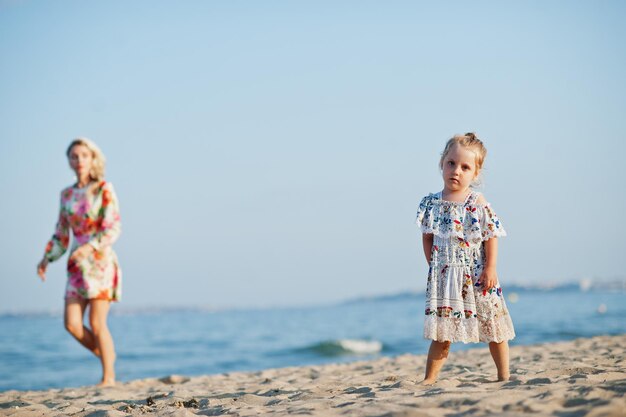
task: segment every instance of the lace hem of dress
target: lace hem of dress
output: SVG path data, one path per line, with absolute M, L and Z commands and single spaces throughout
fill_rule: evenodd
M 516 337 L 512 321 L 509 314 L 507 313 L 491 319 L 483 321 L 479 318 L 480 328 L 480 342 L 494 342 L 499 343 L 513 339 Z
M 426 317 L 424 324 L 424 338 L 442 342 L 447 341 L 452 342 L 475 343 L 479 342 L 478 326 L 478 322 L 477 318 L 464 319 L 460 318 L 443 318 L 430 315 Z
M 441 342 L 446 341 L 454 342 L 473 343 L 483 342 L 487 343 L 492 342 L 500 343 L 514 338 L 515 334 L 512 322 L 508 314 L 497 318 L 484 322 L 476 318 L 465 319 L 461 318 L 444 318 L 430 315 L 426 317 L 424 325 L 424 338 Z

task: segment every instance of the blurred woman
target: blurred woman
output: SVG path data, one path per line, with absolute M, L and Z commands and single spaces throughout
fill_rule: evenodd
M 95 143 L 85 138 L 77 138 L 71 142 L 66 152 L 70 167 L 76 173 L 77 182 L 61 191 L 60 211 L 55 233 L 47 244 L 43 258 L 38 264 L 37 271 L 41 279 L 45 281 L 48 263 L 57 260 L 67 251 L 70 239 L 70 229 L 74 237 L 67 265 L 68 280 L 65 295 L 65 309 L 64 320 L 67 331 L 85 347 L 100 359 L 102 367 L 102 379 L 99 386 L 110 386 L 115 384 L 115 372 L 114 365 L 116 357 L 113 340 L 107 325 L 107 318 L 111 302 L 121 300 L 121 271 L 112 245 L 118 238 L 121 230 L 118 203 L 112 184 L 104 180 L 105 166 L 105 157 Z M 89 328 L 84 325 L 84 316 L 89 306 Z

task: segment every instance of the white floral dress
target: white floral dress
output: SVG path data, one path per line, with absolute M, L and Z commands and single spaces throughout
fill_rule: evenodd
M 499 283 L 489 291 L 485 291 L 479 279 L 483 269 L 483 262 L 485 258 L 484 242 L 491 238 L 507 236 L 505 230 L 489 204 L 485 205 L 477 204 L 479 193 L 471 191 L 464 202 L 452 202 L 443 200 L 441 192 L 424 197 L 419 205 L 416 222 L 421 228 L 422 233 L 433 234 L 433 246 L 427 281 L 424 337 L 431 340 L 469 343 L 484 342 L 500 342 L 513 339 L 515 334 L 512 322 Z

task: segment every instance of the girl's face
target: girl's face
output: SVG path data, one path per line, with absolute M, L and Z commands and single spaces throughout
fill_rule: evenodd
M 474 179 L 477 177 L 478 173 L 476 166 L 476 154 L 470 149 L 457 144 L 454 144 L 445 156 L 443 161 L 442 174 L 444 182 L 444 188 L 448 191 L 452 192 L 459 191 L 464 191 L 468 189 Z
M 93 160 L 93 155 L 90 149 L 83 145 L 77 144 L 72 147 L 69 153 L 69 163 L 71 167 L 74 171 L 79 179 L 83 179 L 88 177 L 92 166 Z

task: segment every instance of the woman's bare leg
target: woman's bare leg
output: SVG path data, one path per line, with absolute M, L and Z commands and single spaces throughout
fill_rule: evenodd
M 425 378 L 422 382 L 423 385 L 430 385 L 435 383 L 442 367 L 447 359 L 450 347 L 450 342 L 448 341 L 444 342 L 432 341 L 429 350 L 427 360 Z
M 115 384 L 115 371 L 114 366 L 116 357 L 113 340 L 107 325 L 107 318 L 110 306 L 109 300 L 90 300 L 90 314 L 89 312 L 90 323 L 96 344 L 101 353 L 100 357 L 103 371 L 102 380 L 99 386 L 110 386 Z
M 87 300 L 82 300 L 68 299 L 65 304 L 64 324 L 67 331 L 86 348 L 96 355 L 98 357 L 100 357 L 100 351 L 97 345 L 93 334 L 90 329 L 84 326 L 83 321 L 84 315 L 88 302 Z
M 500 343 L 492 342 L 489 343 L 489 347 L 492 357 L 497 368 L 498 376 L 498 381 L 505 381 L 509 380 L 510 376 L 509 367 L 509 348 L 508 343 L 509 342 L 505 341 Z

